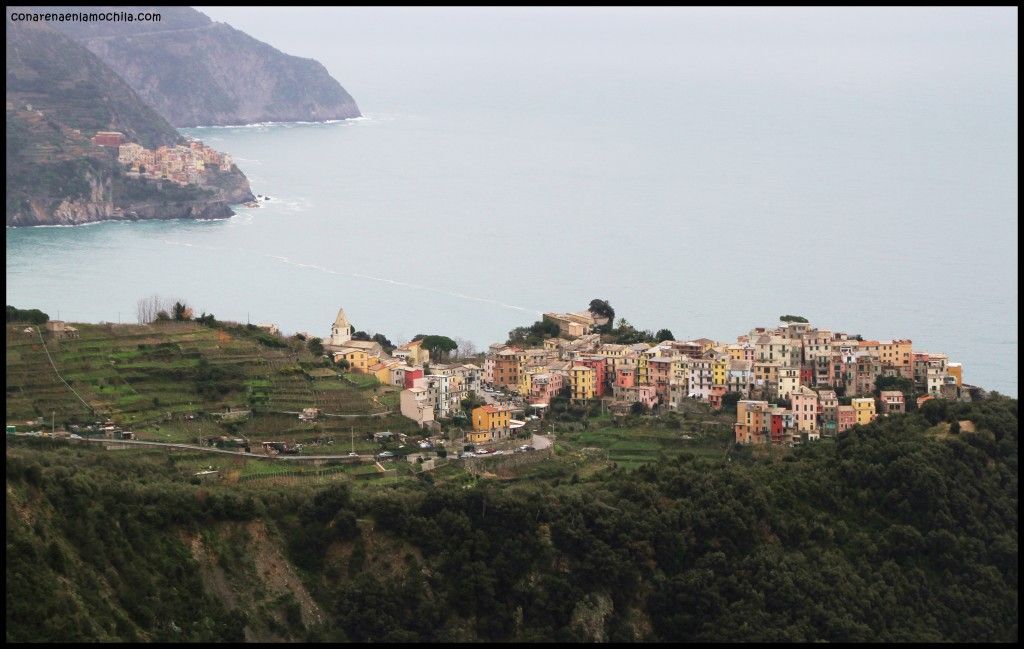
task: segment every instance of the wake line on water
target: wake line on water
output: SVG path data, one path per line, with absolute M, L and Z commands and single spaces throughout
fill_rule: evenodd
M 508 304 L 498 300 L 471 295 L 392 279 L 351 272 L 334 270 L 317 265 L 294 261 L 286 257 L 240 249 L 220 248 L 163 239 L 161 241 L 166 244 L 221 252 L 229 250 L 273 259 L 285 264 L 301 268 L 307 268 L 334 275 L 350 277 L 432 292 L 469 301 L 474 301 L 493 304 L 505 308 L 530 313 L 542 314 L 539 310 Z
M 184 128 L 189 129 L 229 129 L 252 128 L 260 128 L 276 126 L 290 126 L 297 125 L 301 126 L 318 125 L 326 125 L 364 121 L 368 121 L 372 118 L 368 116 L 362 115 L 357 117 L 340 119 L 333 119 L 318 121 L 268 121 L 244 124 L 222 125 L 201 125 Z

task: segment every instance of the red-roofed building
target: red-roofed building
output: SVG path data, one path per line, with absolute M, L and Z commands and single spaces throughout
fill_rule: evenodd
M 92 143 L 99 146 L 111 147 L 116 149 L 126 142 L 124 134 L 119 132 L 111 132 L 99 131 L 91 139 Z

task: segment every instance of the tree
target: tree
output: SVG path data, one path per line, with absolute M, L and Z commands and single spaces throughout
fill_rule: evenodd
M 532 346 L 537 346 L 543 343 L 543 341 L 549 338 L 554 338 L 559 336 L 560 330 L 557 323 L 546 318 L 535 322 L 529 327 L 518 327 L 510 331 L 507 344 L 511 345 Z
M 914 396 L 915 392 L 913 381 L 907 378 L 900 376 L 885 376 L 879 375 L 875 381 L 875 388 L 874 397 L 879 397 L 881 391 L 886 391 L 897 390 L 903 393 L 906 400 L 908 401 Z
M 371 339 L 370 335 L 364 331 L 357 331 L 352 334 L 352 340 L 363 341 L 370 341 Z
M 173 319 L 177 321 L 183 321 L 192 320 L 193 310 L 181 301 L 176 301 L 173 306 Z
M 655 338 L 654 334 L 647 330 L 638 330 L 624 318 L 620 318 L 618 327 L 609 331 L 615 344 L 632 344 L 644 342 L 654 342 Z
M 782 315 L 779 319 L 783 322 L 808 323 L 808 319 L 804 317 L 795 315 Z
M 722 409 L 729 412 L 735 412 L 738 401 L 742 399 L 743 395 L 740 393 L 731 391 L 726 393 L 722 397 Z
M 667 329 L 662 329 L 657 332 L 655 337 L 657 342 L 669 341 L 670 340 L 675 340 L 675 339 L 671 331 Z
M 19 309 L 7 304 L 6 311 L 6 322 L 28 322 L 32 324 L 39 325 L 45 324 L 49 319 L 49 315 L 37 309 L 31 309 L 25 310 Z
M 421 340 L 423 348 L 430 352 L 431 356 L 442 360 L 447 358 L 451 352 L 457 349 L 458 345 L 455 341 L 446 336 L 436 335 L 428 335 L 418 334 L 413 340 Z
M 596 317 L 607 319 L 607 327 L 610 328 L 615 318 L 615 311 L 607 300 L 593 299 L 590 303 L 589 308 L 589 312 Z
M 315 356 L 319 356 L 323 355 L 324 351 L 322 343 L 322 339 L 317 337 L 312 337 L 307 343 L 307 347 L 310 352 Z
M 390 354 L 397 347 L 384 335 L 379 333 L 375 333 L 372 337 L 372 341 L 376 342 L 380 344 L 384 352 Z
M 156 321 L 170 321 L 171 317 L 166 310 L 161 310 L 156 313 Z
M 465 358 L 474 356 L 478 353 L 473 342 L 469 340 L 461 338 L 455 338 L 456 343 L 458 344 L 458 348 L 456 356 L 458 358 Z
M 168 311 L 169 309 L 166 300 L 155 294 L 148 297 L 139 299 L 137 303 L 137 320 L 139 324 L 147 324 L 157 320 L 157 314 L 161 311 Z

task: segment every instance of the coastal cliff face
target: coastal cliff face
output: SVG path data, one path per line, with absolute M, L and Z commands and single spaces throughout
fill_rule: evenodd
M 128 30 L 124 24 L 68 22 L 55 24 L 56 28 L 85 46 L 107 64 L 150 105 L 177 127 L 243 124 L 270 121 L 319 121 L 359 117 L 360 112 L 354 100 L 319 62 L 286 54 L 226 24 L 213 22 L 204 14 L 187 7 L 138 8 L 161 13 L 161 22 L 133 23 Z M 78 11 L 82 7 L 65 7 L 58 10 Z M 89 7 L 90 12 L 116 8 Z
M 79 225 L 100 221 L 119 220 L 217 219 L 231 217 L 234 213 L 228 204 L 251 199 L 247 183 L 240 174 L 223 173 L 224 190 L 182 188 L 171 183 L 139 179 L 128 179 L 117 169 L 100 165 L 84 169 L 74 174 L 74 181 L 83 183 L 86 191 L 77 195 L 53 196 L 44 191 L 21 197 L 17 204 L 17 209 L 13 209 L 9 199 L 6 226 Z
M 233 215 L 230 205 L 253 200 L 248 181 L 234 164 L 229 170 L 207 169 L 197 183 L 184 186 L 171 182 L 128 177 L 116 159 L 117 148 L 96 146 L 90 139 L 99 130 L 120 131 L 129 141 L 153 148 L 187 143 L 167 121 L 145 104 L 123 80 L 81 45 L 47 26 L 7 22 L 7 42 L 5 175 L 6 191 L 5 221 L 7 226 L 70 225 L 116 219 L 224 218 Z

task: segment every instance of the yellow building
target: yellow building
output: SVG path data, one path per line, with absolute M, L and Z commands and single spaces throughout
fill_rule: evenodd
M 912 341 L 908 339 L 895 339 L 897 340 L 880 341 L 878 349 L 878 355 L 883 366 L 898 368 L 902 377 L 913 379 L 913 362 Z
M 533 376 L 538 373 L 542 373 L 546 371 L 546 368 L 540 367 L 530 367 L 528 368 L 524 368 L 519 374 L 519 381 L 517 391 L 519 395 L 524 396 L 529 395 L 532 386 Z
M 372 364 L 376 364 L 379 359 L 375 356 L 370 356 L 365 350 L 347 347 L 344 347 L 334 353 L 334 361 L 337 363 L 343 360 L 347 361 L 350 370 L 361 373 L 368 373 L 369 368 Z
M 467 434 L 467 439 L 473 443 L 484 443 L 490 441 L 493 437 L 493 431 L 499 429 L 507 429 L 510 425 L 512 409 L 488 404 L 472 410 L 472 424 L 473 430 Z
M 712 385 L 726 385 L 727 381 L 727 378 L 731 357 L 727 355 L 723 355 L 712 360 Z
M 379 362 L 369 367 L 369 373 L 375 376 L 382 385 L 389 385 L 391 376 L 391 367 L 393 366 L 380 362 Z
M 948 375 L 954 377 L 958 386 L 962 385 L 962 376 L 963 372 L 961 363 L 950 362 L 947 365 L 946 371 Z
M 571 396 L 574 399 L 593 399 L 595 391 L 595 371 L 590 367 L 579 365 L 575 365 L 570 368 L 569 373 Z
M 392 353 L 393 357 L 404 359 L 409 366 L 417 366 L 430 362 L 429 351 L 422 347 L 422 340 L 411 341 L 400 346 Z
M 673 357 L 670 368 L 670 385 L 682 386 L 683 394 L 689 394 L 688 389 L 690 366 L 690 359 L 685 356 L 679 355 Z
M 853 406 L 856 418 L 857 425 L 864 425 L 873 421 L 876 417 L 875 401 L 874 398 L 866 397 L 864 398 L 855 398 L 851 400 L 851 405 Z
M 639 385 L 649 385 L 648 360 L 650 359 L 646 353 L 640 353 L 637 358 L 637 380 Z

